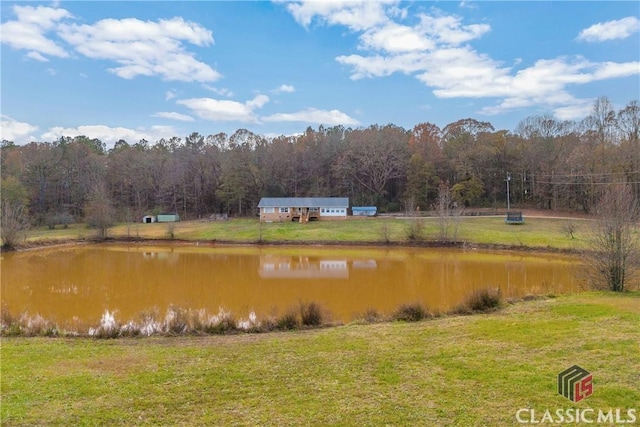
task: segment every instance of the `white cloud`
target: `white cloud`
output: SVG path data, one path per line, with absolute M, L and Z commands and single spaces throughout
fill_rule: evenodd
M 464 0 L 460 2 L 458 6 L 461 8 L 471 9 L 475 9 L 477 8 L 477 4 L 476 6 L 475 1 L 468 1 Z
M 45 57 L 41 54 L 39 52 L 33 51 L 31 51 L 26 54 L 26 57 L 42 62 L 49 62 L 49 59 Z
M 581 31 L 577 38 L 579 40 L 583 40 L 589 42 L 598 42 L 626 38 L 639 31 L 640 31 L 640 19 L 634 16 L 630 16 L 619 20 L 614 20 L 601 23 L 595 24 Z
M 420 14 L 420 23 L 418 27 L 422 32 L 438 42 L 439 44 L 452 45 L 458 45 L 478 38 L 491 30 L 490 26 L 486 24 L 480 24 L 462 25 L 461 17 L 453 16 L 447 16 L 441 15 L 437 16 L 433 16 L 425 14 Z
M 385 55 L 364 56 L 358 55 L 339 56 L 335 59 L 340 63 L 353 67 L 351 78 L 355 80 L 367 77 L 378 77 L 387 76 L 397 72 L 409 74 L 425 69 L 428 58 L 425 54 L 418 52 L 413 52 L 394 55 L 383 56 Z
M 255 98 L 246 102 L 246 105 L 252 109 L 259 108 L 261 108 L 269 102 L 269 97 L 265 95 L 257 95 Z
M 424 33 L 415 28 L 390 22 L 385 25 L 369 28 L 361 37 L 361 48 L 365 49 L 382 50 L 389 52 L 402 52 L 419 51 L 431 49 L 435 47 L 435 43 L 426 37 Z
M 294 113 L 280 113 L 271 115 L 263 118 L 264 121 L 269 122 L 301 122 L 310 124 L 337 125 L 343 125 L 347 126 L 360 124 L 360 122 L 344 113 L 338 110 L 320 110 L 312 108 L 310 108 Z
M 46 141 L 53 141 L 63 136 L 67 136 L 74 137 L 80 135 L 84 135 L 90 138 L 96 138 L 105 143 L 108 148 L 111 148 L 118 140 L 122 139 L 132 144 L 144 139 L 150 142 L 154 142 L 162 138 L 169 138 L 179 133 L 171 126 L 154 126 L 147 128 L 132 129 L 121 127 L 111 127 L 104 125 L 87 125 L 74 128 L 53 127 L 42 135 L 42 139 Z
M 480 112 L 486 114 L 497 114 L 524 107 L 541 106 L 555 111 L 559 118 L 574 117 L 582 113 L 590 100 L 578 99 L 568 92 L 568 87 L 614 78 L 628 77 L 640 74 L 640 61 L 621 63 L 607 62 L 593 63 L 581 57 L 562 57 L 539 60 L 527 68 L 518 69 L 523 60 L 516 58 L 510 67 L 473 48 L 470 43 L 492 30 L 485 23 L 465 24 L 459 16 L 445 14 L 434 9 L 431 14 L 421 13 L 415 15 L 418 24 L 406 25 L 407 14 L 392 10 L 396 5 L 379 2 L 374 6 L 366 6 L 359 2 L 331 2 L 327 4 L 311 1 L 287 3 L 287 8 L 298 22 L 307 27 L 315 21 L 331 25 L 341 25 L 358 35 L 361 53 L 337 56 L 336 61 L 351 68 L 351 79 L 383 77 L 396 73 L 412 75 L 431 89 L 438 98 L 491 98 L 497 100 L 495 105 L 482 108 Z M 640 27 L 638 18 L 631 17 L 595 25 L 581 33 L 580 38 L 587 40 L 599 40 L 628 37 Z M 355 23 L 352 17 L 365 15 L 365 9 L 367 18 Z M 270 118 L 286 118 L 293 115 L 275 115 Z M 468 6 L 463 2 L 460 7 Z
M 63 9 L 52 8 L 40 6 L 36 7 L 28 6 L 19 6 L 15 5 L 12 9 L 18 20 L 4 22 L 0 27 L 1 42 L 19 50 L 27 50 L 30 58 L 42 61 L 43 55 L 62 57 L 67 57 L 69 56 L 65 49 L 55 42 L 47 38 L 45 34 L 54 29 L 58 22 L 71 17 L 70 13 Z
M 500 64 L 485 55 L 479 54 L 469 47 L 443 48 L 428 55 L 424 72 L 416 77 L 429 86 L 436 88 L 433 91 L 436 96 L 446 98 L 469 97 L 489 97 L 502 95 L 509 80 L 508 76 L 509 68 L 500 68 Z
M 579 120 L 584 118 L 591 114 L 593 110 L 594 99 L 582 99 L 580 100 L 575 100 L 574 104 L 562 107 L 555 108 L 553 111 L 555 117 L 561 120 Z
M 157 117 L 186 122 L 191 122 L 195 120 L 190 116 L 175 112 L 159 112 L 154 114 L 153 113 L 152 117 Z
M 208 46 L 214 42 L 211 32 L 198 24 L 177 17 L 169 20 L 160 20 L 156 22 L 142 21 L 134 18 L 120 19 L 103 19 L 92 25 L 63 24 L 59 28 L 59 36 L 73 46 L 80 53 L 90 58 L 110 60 L 120 64 L 108 70 L 123 78 L 131 79 L 141 75 L 149 76 L 158 75 L 165 80 L 180 81 L 197 81 L 201 82 L 214 81 L 222 76 L 208 65 L 195 59 L 194 55 L 184 50 L 183 41 L 199 46 Z
M 175 92 L 171 90 L 167 90 L 165 94 L 165 101 L 171 100 L 177 96 Z
M 17 144 L 21 144 L 30 142 L 37 139 L 31 134 L 37 131 L 39 127 L 24 122 L 20 122 L 6 115 L 2 115 L 0 123 L 0 140 L 5 140 L 12 141 Z
M 226 88 L 217 88 L 213 86 L 206 84 L 201 85 L 206 89 L 215 93 L 219 95 L 229 97 L 233 97 L 234 93 L 230 90 Z
M 505 76 L 500 80 L 500 84 L 485 87 L 487 97 L 494 93 L 505 99 L 493 107 L 485 107 L 482 112 L 488 114 L 499 114 L 509 110 L 536 105 L 544 106 L 551 109 L 559 119 L 565 120 L 584 117 L 584 113 L 592 104 L 592 99 L 579 99 L 567 92 L 566 87 L 573 84 L 585 84 L 606 79 L 631 76 L 637 74 L 640 67 L 640 62 L 620 63 L 592 63 L 581 57 L 569 58 L 562 57 L 551 60 L 539 60 L 532 66 L 518 72 L 513 76 Z
M 28 51 L 27 56 L 38 61 L 47 61 L 46 56 L 69 57 L 69 54 L 60 41 L 65 42 L 82 55 L 94 59 L 113 61 L 118 65 L 108 70 L 125 79 L 131 79 L 141 75 L 150 76 L 159 76 L 165 80 L 209 82 L 219 79 L 221 75 L 209 65 L 196 59 L 195 54 L 186 50 L 185 43 L 205 47 L 214 43 L 211 31 L 196 23 L 186 21 L 180 17 L 155 21 L 143 21 L 135 18 L 117 19 L 104 19 L 92 24 L 65 23 L 74 17 L 64 9 L 46 7 L 14 6 L 13 11 L 18 19 L 3 23 L 0 28 L 2 42 L 15 49 Z
M 191 110 L 195 115 L 203 119 L 213 121 L 229 121 L 250 122 L 255 123 L 259 122 L 258 117 L 254 114 L 254 110 L 261 108 L 270 100 L 266 95 L 258 95 L 255 98 L 244 103 L 228 100 L 220 100 L 209 98 L 197 98 L 178 100 L 177 103 L 185 106 Z
M 279 86 L 274 92 L 279 93 L 291 93 L 295 92 L 295 87 L 292 85 L 283 84 Z
M 385 5 L 394 5 L 398 3 L 397 1 L 382 0 L 378 1 L 363 0 L 325 1 L 306 0 L 302 1 L 286 3 L 286 7 L 296 20 L 296 21 L 307 28 L 315 18 L 321 22 L 331 25 L 341 25 L 349 27 L 352 31 L 362 31 L 373 26 L 381 24 L 388 21 Z

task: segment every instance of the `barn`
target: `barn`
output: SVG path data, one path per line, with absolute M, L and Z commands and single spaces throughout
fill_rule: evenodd
M 162 213 L 157 215 L 157 222 L 178 222 L 180 219 L 178 214 L 172 213 Z
M 145 215 L 142 220 L 143 223 L 168 222 L 177 222 L 180 220 L 178 214 L 166 213 L 162 213 L 157 215 Z

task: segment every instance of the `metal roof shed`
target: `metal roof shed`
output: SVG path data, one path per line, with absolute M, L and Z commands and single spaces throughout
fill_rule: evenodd
M 158 223 L 163 222 L 177 222 L 180 220 L 178 214 L 161 213 L 163 214 L 158 214 L 156 218 Z
M 361 207 L 354 207 L 352 208 L 352 212 L 353 216 L 375 216 L 377 213 L 377 207 L 373 206 L 363 206 Z

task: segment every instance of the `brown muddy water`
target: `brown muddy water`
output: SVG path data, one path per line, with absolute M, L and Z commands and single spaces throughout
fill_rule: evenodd
M 581 265 L 578 258 L 569 256 L 453 249 L 280 246 L 241 247 L 231 246 L 200 247 L 195 245 L 157 246 L 126 244 L 109 244 L 50 248 L 1 254 L 1 306 L 14 315 L 39 315 L 64 327 L 97 325 L 105 311 L 113 312 L 120 322 L 139 319 L 142 313 L 156 312 L 165 313 L 170 306 L 185 309 L 202 309 L 215 314 L 222 308 L 232 313 L 235 318 L 247 318 L 252 311 L 258 317 L 277 316 L 302 303 L 316 302 L 329 312 L 333 321 L 350 322 L 372 309 L 382 314 L 390 314 L 403 304 L 421 303 L 431 311 L 447 311 L 459 304 L 474 290 L 499 287 L 504 298 L 567 293 L 581 290 L 581 281 L 576 277 Z

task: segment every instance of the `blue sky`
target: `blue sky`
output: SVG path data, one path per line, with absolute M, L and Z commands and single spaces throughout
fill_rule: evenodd
M 560 120 L 579 120 L 588 115 L 596 97 L 606 96 L 617 109 L 640 97 L 640 4 L 635 1 L 543 2 L 427 1 L 313 1 L 173 2 L 1 2 L 1 94 L 2 138 L 20 143 L 55 140 L 61 136 L 85 135 L 103 140 L 109 147 L 120 138 L 133 144 L 143 138 L 152 142 L 173 136 L 184 137 L 193 132 L 209 135 L 243 128 L 268 137 L 301 133 L 309 126 L 364 127 L 391 123 L 408 129 L 425 121 L 441 126 L 468 117 L 490 122 L 498 129 L 514 130 L 519 121 L 531 115 L 549 114 Z

